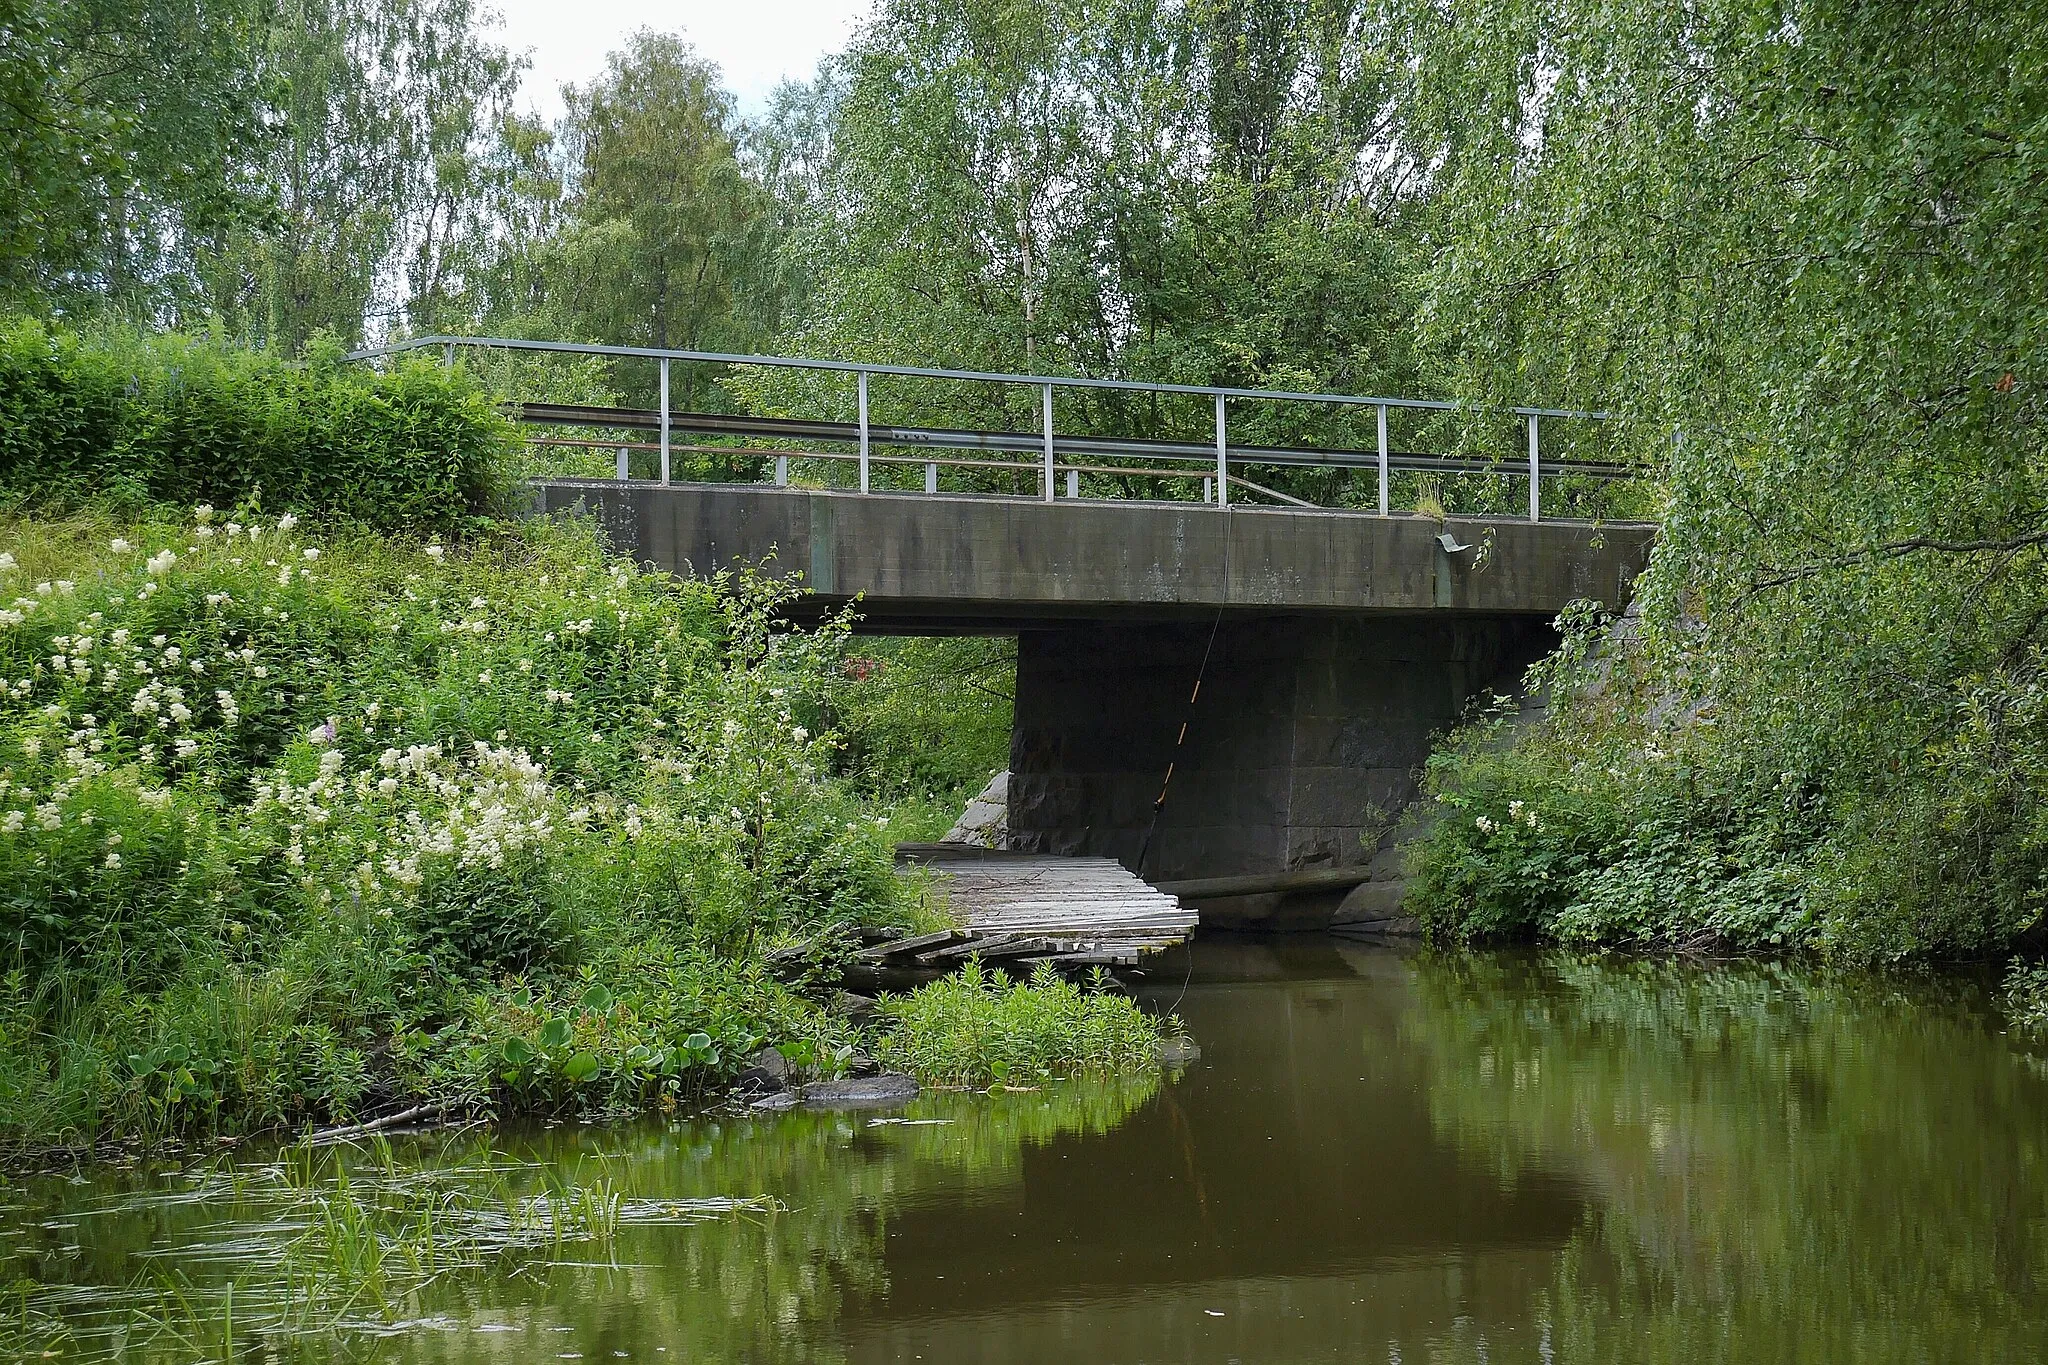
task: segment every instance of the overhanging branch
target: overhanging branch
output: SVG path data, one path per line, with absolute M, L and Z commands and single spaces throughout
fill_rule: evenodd
M 1947 554 L 2010 553 L 2033 546 L 2048 544 L 2048 528 L 2010 537 L 1963 540 L 1952 540 L 1933 537 L 1911 537 L 1824 559 L 1779 572 L 1753 582 L 1744 592 L 1745 599 L 1775 588 L 1816 577 L 1833 570 L 1892 560 L 1923 551 Z

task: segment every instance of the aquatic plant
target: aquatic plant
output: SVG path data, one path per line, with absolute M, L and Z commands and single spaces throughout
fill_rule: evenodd
M 1162 1037 L 1180 1031 L 1177 1019 L 1157 1020 L 1129 998 L 1115 992 L 1100 971 L 1087 989 L 1061 978 L 1050 964 L 1039 963 L 1028 982 L 1016 982 L 970 958 L 963 970 L 905 994 L 885 997 L 877 1010 L 884 1027 L 878 1046 L 878 1058 L 933 1083 L 972 1086 L 1022 1084 L 1043 1079 L 1093 1073 L 1137 1072 L 1157 1066 Z

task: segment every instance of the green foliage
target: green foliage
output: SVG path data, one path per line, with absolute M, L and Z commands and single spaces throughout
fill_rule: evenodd
M 100 300 L 137 311 L 179 293 L 192 240 L 264 214 L 266 187 L 243 174 L 247 157 L 267 145 L 265 81 L 247 60 L 247 49 L 260 25 L 258 6 L 236 0 L 0 0 L 0 297 L 55 302 Z
M 2037 1041 L 2048 1038 L 2048 964 L 2016 960 L 2009 965 L 2003 984 L 2003 999 L 2010 1025 L 2015 1032 Z
M 1582 612 L 1567 615 L 1564 646 L 1531 675 L 1554 698 L 1553 712 L 1534 724 L 1520 723 L 1511 702 L 1483 711 L 1439 744 L 1424 773 L 1434 820 L 1412 856 L 1415 904 L 1432 935 L 1468 941 L 1538 939 L 1577 944 L 1749 952 L 1824 947 L 1867 953 L 1851 926 L 1831 922 L 1816 907 L 1821 879 L 1815 845 L 1826 829 L 1810 793 L 1785 774 L 1759 775 L 1750 755 L 1725 743 L 1710 715 L 1646 725 L 1645 716 L 1665 710 L 1634 689 L 1627 667 L 1594 650 L 1607 618 Z
M 571 186 L 560 229 L 537 254 L 547 315 L 570 335 L 626 344 L 733 352 L 757 349 L 775 326 L 774 220 L 767 194 L 743 171 L 737 156 L 738 125 L 731 96 L 718 86 L 718 72 L 675 36 L 642 29 L 611 57 L 604 75 L 569 92 L 565 128 Z M 683 407 L 700 407 L 708 397 L 699 367 L 676 367 L 674 399 Z M 621 386 L 651 406 L 650 368 L 635 367 Z
M 269 356 L 176 337 L 95 341 L 25 320 L 0 326 L 0 489 L 16 497 L 63 505 L 99 495 L 165 502 L 312 511 L 329 518 L 388 528 L 450 529 L 489 502 L 513 433 L 482 392 L 462 375 L 419 360 L 382 373 L 328 364 L 293 365 Z
M 554 198 L 546 135 L 514 107 L 523 62 L 494 40 L 495 17 L 471 0 L 273 0 L 251 8 L 251 33 L 237 60 L 263 86 L 271 137 L 237 146 L 237 172 L 269 190 L 267 209 L 190 240 L 164 233 L 185 254 L 176 291 L 189 297 L 181 316 L 290 355 L 325 333 L 354 344 L 400 320 L 424 331 L 476 316 L 504 285 L 504 253 L 528 241 Z
M 248 523 L 204 510 L 191 522 L 14 522 L 0 565 L 0 776 L 0 962 L 11 972 L 0 1011 L 0 1142 L 250 1128 L 342 1117 L 403 1098 L 566 1111 L 677 1104 L 730 1070 L 762 1040 L 841 1040 L 846 1030 L 765 973 L 765 953 L 788 944 L 847 946 L 847 923 L 902 923 L 913 899 L 858 795 L 830 775 L 834 739 L 811 728 L 840 680 L 845 623 L 794 632 L 776 614 L 793 589 L 747 578 L 680 582 L 605 555 L 590 525 L 538 521 L 490 530 L 457 549 L 361 535 L 306 537 L 290 516 Z
M 1049 964 L 1040 964 L 1028 982 L 1015 982 L 971 959 L 963 970 L 904 995 L 884 998 L 878 1012 L 886 1027 L 877 1050 L 880 1059 L 933 1083 L 972 1086 L 1007 1085 L 1084 1074 L 1135 1072 L 1158 1065 L 1161 1036 L 1179 1032 L 1178 1020 L 1159 1021 L 1099 980 L 1088 990 L 1062 979 Z
M 840 763 L 867 790 L 890 797 L 929 793 L 956 816 L 963 801 L 1009 764 L 1016 653 L 1014 638 L 966 637 L 907 637 L 863 640 L 845 662 L 846 682 L 835 699 L 834 726 L 844 737 Z
M 2048 894 L 2042 771 L 2048 751 L 2048 601 L 2040 571 L 2048 524 L 2048 423 L 2030 367 L 2048 323 L 2041 155 L 2045 82 L 2039 14 L 2027 4 L 1929 13 L 1899 4 L 1774 8 L 1738 2 L 1699 6 L 1416 6 L 1409 9 L 1420 75 L 1408 128 L 1417 158 L 1441 163 L 1423 337 L 1459 390 L 1495 400 L 1526 395 L 1612 408 L 1622 442 L 1664 465 L 1669 501 L 1650 572 L 1639 586 L 1644 619 L 1616 662 L 1632 677 L 1607 714 L 1560 718 L 1533 786 L 1618 768 L 1617 814 L 1634 832 L 1602 855 L 1653 878 L 1722 880 L 1737 900 L 1804 901 L 1805 914 L 1731 911 L 1736 942 L 1799 941 L 1867 960 L 2001 954 L 2038 929 Z M 1789 805 L 1782 893 L 1766 890 L 1726 824 L 1782 821 Z

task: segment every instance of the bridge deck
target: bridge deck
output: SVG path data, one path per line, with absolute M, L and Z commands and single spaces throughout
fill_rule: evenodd
M 929 941 L 905 940 L 868 950 L 877 961 L 913 959 L 920 965 L 942 966 L 975 954 L 986 960 L 1047 960 L 1065 966 L 1132 967 L 1153 954 L 1186 942 L 1197 926 L 1198 914 L 1105 857 L 1066 857 L 1002 852 L 963 845 L 899 845 L 898 861 L 936 873 L 935 886 L 958 915 L 963 929 L 951 935 L 923 936 Z
M 1020 628 L 1084 616 L 1125 619 L 1215 611 L 1377 613 L 1448 612 L 1554 615 L 1574 598 L 1597 598 L 1618 611 L 1649 549 L 1652 527 L 1488 519 L 1436 520 L 1330 511 L 1116 500 L 1059 500 L 835 491 L 728 484 L 655 484 L 601 480 L 545 480 L 534 485 L 537 504 L 549 513 L 584 508 L 596 516 L 618 548 L 651 566 L 690 575 L 764 562 L 773 573 L 798 574 L 816 596 L 802 605 L 825 611 L 859 598 L 859 611 L 871 629 Z

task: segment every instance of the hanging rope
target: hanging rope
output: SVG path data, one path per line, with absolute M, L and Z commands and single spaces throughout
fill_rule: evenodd
M 1143 879 L 1145 866 L 1157 829 L 1161 813 L 1168 797 L 1171 781 L 1180 752 L 1184 744 L 1193 712 L 1204 679 L 1223 611 L 1218 607 L 1187 705 L 1187 709 L 1162 781 L 1160 792 L 1154 802 L 1146 835 L 1134 871 Z

